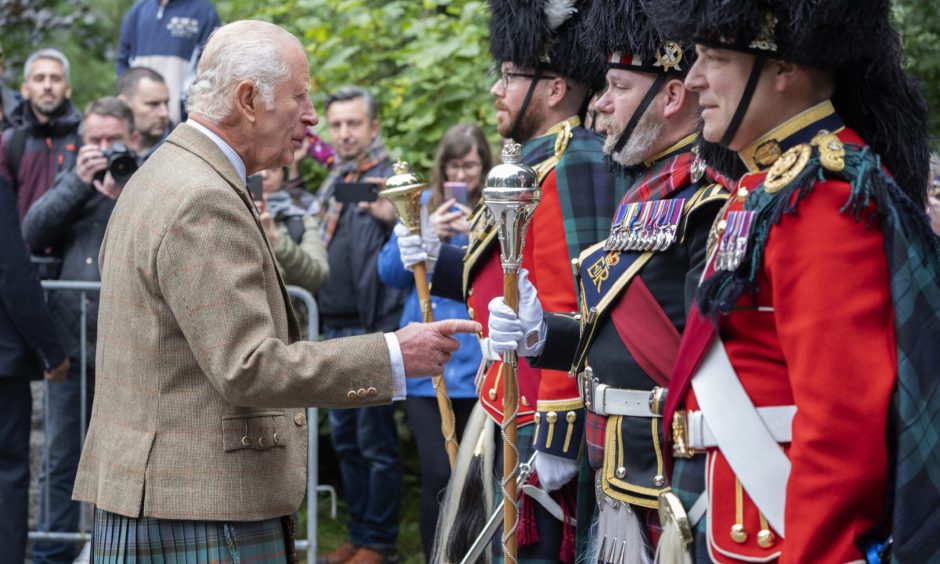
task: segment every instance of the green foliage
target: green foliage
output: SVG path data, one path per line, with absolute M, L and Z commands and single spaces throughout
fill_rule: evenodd
M 463 0 L 395 0 L 386 2 L 373 0 L 288 0 L 278 4 L 261 5 L 243 0 L 223 0 L 216 5 L 225 21 L 242 18 L 264 19 L 281 25 L 300 37 L 310 57 L 313 99 L 320 111 L 329 93 L 346 84 L 362 86 L 374 94 L 381 105 L 382 134 L 393 155 L 408 160 L 423 174 L 430 171 L 436 146 L 447 128 L 459 122 L 475 122 L 495 136 L 495 118 L 488 92 L 490 62 L 487 49 L 487 19 L 484 2 Z M 325 116 L 321 114 L 320 133 L 325 132 Z
M 931 133 L 934 141 L 935 150 L 940 150 L 940 4 L 933 0 L 902 0 L 897 3 L 895 13 L 896 21 L 901 32 L 909 71 L 920 80 L 922 90 L 930 110 Z
M 132 4 L 132 0 L 1 0 L 0 5 L 0 37 L 6 60 L 4 77 L 6 85 L 17 86 L 22 80 L 23 64 L 30 53 L 40 48 L 53 47 L 60 49 L 70 59 L 74 102 L 79 109 L 96 98 L 114 93 L 115 75 L 115 59 L 122 16 Z

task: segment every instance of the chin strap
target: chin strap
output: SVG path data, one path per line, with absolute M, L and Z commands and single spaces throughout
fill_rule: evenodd
M 509 138 L 517 142 L 521 142 L 526 140 L 520 140 L 516 138 L 519 132 L 519 129 L 532 97 L 537 86 L 543 75 L 543 70 L 541 66 L 537 66 L 535 70 L 533 78 L 531 80 L 529 88 L 523 101 L 516 119 L 510 132 Z
M 740 100 L 733 116 L 719 144 L 726 147 L 731 143 L 748 109 L 758 82 L 762 71 L 766 62 L 766 57 L 762 56 L 756 56 L 749 76 Z
M 654 81 L 647 91 L 639 105 L 621 134 L 611 154 L 615 154 L 621 151 L 629 140 L 639 121 L 642 116 L 646 111 L 657 93 L 669 77 L 665 74 L 659 73 Z

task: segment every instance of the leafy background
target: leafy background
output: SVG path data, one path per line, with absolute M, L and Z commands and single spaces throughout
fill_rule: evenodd
M 370 89 L 381 103 L 383 134 L 393 154 L 415 163 L 419 171 L 429 172 L 436 145 L 446 129 L 461 120 L 478 123 L 496 139 L 493 114 L 488 93 L 492 80 L 488 55 L 485 3 L 479 0 L 217 0 L 215 4 L 223 22 L 246 18 L 264 19 L 282 25 L 304 41 L 311 63 L 312 96 L 321 110 L 327 94 L 344 84 L 357 84 Z M 73 99 L 80 108 L 95 98 L 114 92 L 114 60 L 122 16 L 134 0 L 0 0 L 0 41 L 6 56 L 5 84 L 18 86 L 23 63 L 32 49 L 57 45 L 72 61 Z M 931 110 L 931 128 L 935 141 L 940 138 L 940 4 L 934 0 L 901 0 L 896 3 L 896 19 L 905 44 L 909 68 L 920 79 Z M 398 424 L 405 465 L 405 490 L 399 548 L 405 563 L 422 561 L 417 525 L 418 475 L 415 447 L 399 411 Z M 342 501 L 339 521 L 330 521 L 325 498 L 320 500 L 320 546 L 331 549 L 344 541 Z M 340 483 L 327 440 L 321 440 L 321 483 Z M 317 186 L 324 172 L 307 164 L 308 186 Z

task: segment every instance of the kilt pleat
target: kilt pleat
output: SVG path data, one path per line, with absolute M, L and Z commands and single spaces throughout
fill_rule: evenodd
M 249 522 L 193 521 L 149 518 L 131 518 L 96 509 L 92 537 L 92 556 L 94 564 L 280 564 L 286 562 L 284 532 L 281 518 Z

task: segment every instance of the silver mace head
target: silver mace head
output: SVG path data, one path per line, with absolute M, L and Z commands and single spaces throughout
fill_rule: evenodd
M 521 266 L 523 249 L 526 232 L 533 213 L 539 203 L 541 195 L 537 174 L 532 168 L 520 163 L 521 145 L 509 141 L 502 150 L 502 163 L 492 168 L 487 176 L 482 196 L 485 205 L 494 218 L 501 247 L 501 261 L 504 272 L 518 272 Z

